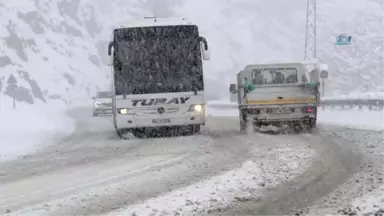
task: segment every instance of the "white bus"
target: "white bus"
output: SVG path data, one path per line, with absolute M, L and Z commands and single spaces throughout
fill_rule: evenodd
M 200 131 L 200 126 L 205 124 L 205 104 L 202 60 L 209 60 L 209 51 L 206 39 L 200 36 L 197 26 L 183 18 L 144 18 L 132 20 L 128 23 L 113 30 L 111 40 L 108 47 L 109 63 L 112 69 L 112 91 L 113 123 L 118 135 L 122 137 L 134 129 L 142 129 L 163 127 L 184 126 L 195 133 Z

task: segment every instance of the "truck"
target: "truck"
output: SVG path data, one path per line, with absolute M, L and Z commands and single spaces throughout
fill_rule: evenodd
M 124 138 L 124 134 L 139 130 L 144 132 L 149 129 L 176 127 L 183 127 L 194 133 L 199 133 L 201 125 L 205 125 L 205 107 L 203 69 L 203 60 L 209 60 L 210 56 L 207 40 L 199 34 L 199 27 L 183 17 L 167 17 L 163 18 L 153 17 L 146 17 L 131 20 L 113 30 L 108 47 L 109 64 L 112 72 L 112 108 L 113 124 L 119 137 Z
M 237 83 L 230 84 L 229 89 L 231 96 L 236 95 L 239 113 L 240 129 L 241 132 L 246 132 L 249 126 L 253 126 L 253 129 L 257 130 L 264 126 L 272 125 L 278 128 L 290 128 L 300 132 L 304 129 L 311 131 L 316 127 L 317 121 L 317 113 L 320 102 L 319 83 L 320 78 L 326 78 L 328 75 L 328 66 L 325 64 L 321 64 L 316 61 L 306 62 L 277 63 L 269 64 L 264 64 L 246 65 L 244 69 L 237 73 Z

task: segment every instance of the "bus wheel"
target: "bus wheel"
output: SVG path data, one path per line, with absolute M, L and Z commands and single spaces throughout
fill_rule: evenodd
M 201 125 L 196 125 L 194 128 L 194 132 L 196 133 L 200 133 L 201 131 Z
M 191 130 L 191 134 L 193 134 L 200 133 L 201 129 L 201 125 L 191 125 L 190 132 Z

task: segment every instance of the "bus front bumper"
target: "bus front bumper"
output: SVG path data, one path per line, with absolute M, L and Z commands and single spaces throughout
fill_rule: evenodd
M 121 115 L 117 114 L 116 117 L 117 128 L 120 129 L 138 128 L 159 127 L 185 126 L 192 125 L 205 125 L 205 114 L 199 113 L 186 113 L 188 114 L 166 115 L 158 115 L 154 116 L 150 115 L 146 116 L 128 115 Z

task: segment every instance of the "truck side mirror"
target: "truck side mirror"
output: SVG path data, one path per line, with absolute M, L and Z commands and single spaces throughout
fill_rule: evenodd
M 109 59 L 108 64 L 109 66 L 113 66 L 114 57 L 113 52 L 113 42 L 111 42 L 113 41 L 109 42 L 108 47 L 108 53 Z
M 319 73 L 320 78 L 326 79 L 327 77 L 328 79 L 328 70 L 329 72 L 328 65 L 326 64 L 317 64 L 317 67 L 320 72 Z
M 320 72 L 320 77 L 324 79 L 328 78 L 328 71 L 327 70 L 323 70 L 321 71 Z
M 229 92 L 232 93 L 237 93 L 237 89 L 236 84 L 230 84 L 229 88 Z
M 198 40 L 200 43 L 202 47 L 201 46 L 202 52 L 203 61 L 204 60 L 210 60 L 210 54 L 208 45 L 207 40 L 203 37 L 200 36 L 198 39 Z

